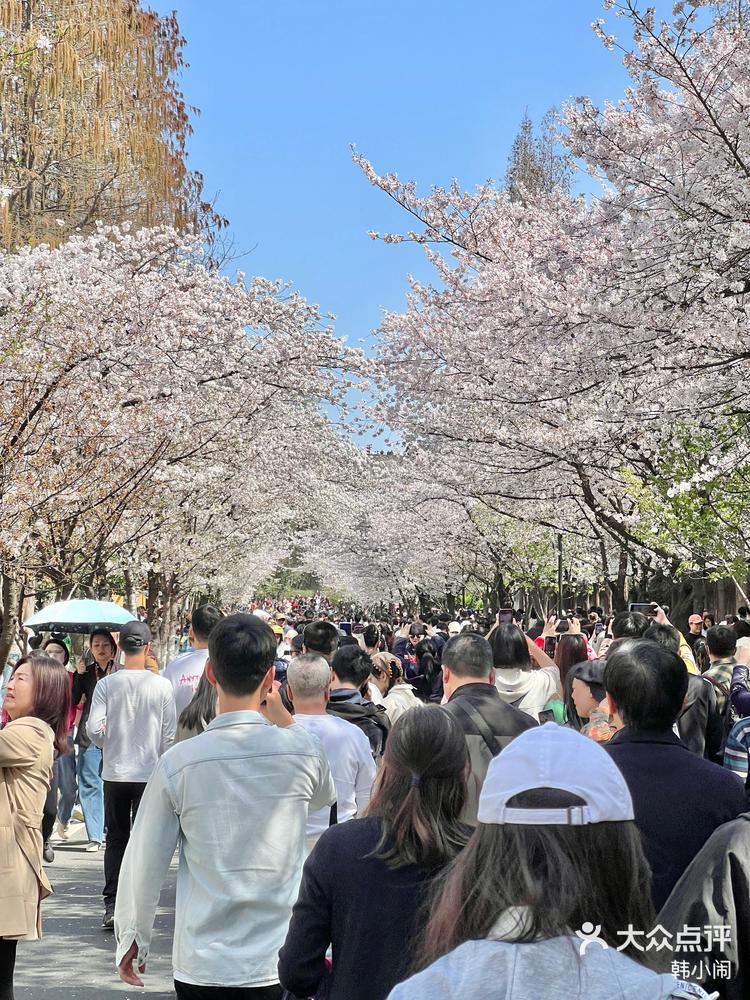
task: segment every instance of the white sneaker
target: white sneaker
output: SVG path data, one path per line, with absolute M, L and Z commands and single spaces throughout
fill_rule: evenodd
M 56 824 L 56 831 L 58 836 L 61 841 L 67 841 L 70 837 L 69 825 L 65 824 L 58 820 Z
M 84 850 L 91 853 L 99 851 L 101 846 L 100 842 L 92 840 L 88 844 Z

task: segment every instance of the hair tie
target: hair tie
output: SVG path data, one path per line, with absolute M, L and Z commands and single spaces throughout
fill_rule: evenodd
M 418 787 L 420 784 L 421 776 L 413 771 L 411 779 L 411 787 Z

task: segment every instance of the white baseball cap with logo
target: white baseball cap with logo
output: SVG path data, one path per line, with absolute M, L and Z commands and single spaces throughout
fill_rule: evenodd
M 606 751 L 594 741 L 571 729 L 549 722 L 543 726 L 525 731 L 517 737 L 491 762 L 479 798 L 478 821 L 486 824 L 543 825 L 581 825 L 634 819 L 633 803 L 623 775 Z M 541 788 L 559 790 L 581 798 L 585 804 L 566 808 L 527 808 L 509 807 L 508 802 L 517 794 Z

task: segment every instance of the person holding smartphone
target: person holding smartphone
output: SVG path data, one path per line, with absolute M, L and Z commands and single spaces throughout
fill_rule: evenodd
M 492 648 L 495 671 L 495 684 L 501 696 L 506 703 L 528 714 L 537 721 L 549 702 L 561 696 L 560 673 L 553 660 L 514 624 L 498 624 L 487 637 Z
M 402 626 L 394 643 L 393 652 L 401 661 L 404 670 L 407 677 L 416 672 L 417 662 L 416 648 L 427 635 L 427 629 L 421 621 L 417 620 Z

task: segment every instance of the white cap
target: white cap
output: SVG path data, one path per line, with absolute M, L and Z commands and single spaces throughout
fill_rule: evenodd
M 461 630 L 461 624 L 457 621 L 451 621 L 448 625 L 447 630 L 449 635 L 454 636 L 460 634 Z
M 262 609 L 258 608 L 253 611 L 252 614 L 257 617 L 266 622 L 270 621 L 271 617 L 269 613 Z
M 487 824 L 542 825 L 582 825 L 612 821 L 634 820 L 633 804 L 625 779 L 607 752 L 596 742 L 571 729 L 550 722 L 540 727 L 527 730 L 517 737 L 491 762 L 479 797 L 478 821 Z M 584 800 L 586 805 L 567 808 L 511 808 L 506 803 L 519 793 L 539 788 L 550 788 L 571 793 Z

